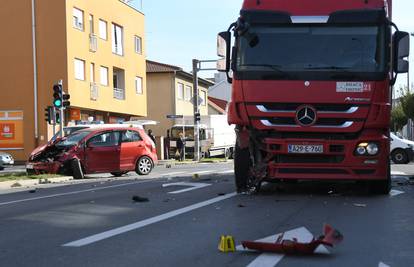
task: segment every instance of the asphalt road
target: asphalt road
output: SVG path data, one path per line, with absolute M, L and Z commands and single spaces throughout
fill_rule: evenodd
M 259 195 L 235 195 L 231 163 L 220 163 L 156 168 L 150 176 L 140 177 L 131 174 L 120 179 L 112 179 L 107 174 L 84 181 L 39 189 L 34 194 L 27 191 L 10 194 L 0 195 L 0 266 L 317 266 L 414 266 L 414 217 L 413 213 L 414 195 L 412 181 L 396 177 L 392 194 L 388 196 L 371 196 L 363 189 L 351 184 L 308 183 L 276 185 L 266 184 Z M 287 236 L 296 237 L 300 240 L 321 235 L 323 223 L 329 223 L 343 233 L 344 241 L 336 247 L 320 254 L 307 256 L 287 256 L 276 254 L 263 254 L 241 250 L 231 253 L 222 253 L 217 249 L 221 235 L 233 235 L 237 246 L 243 240 L 255 240 L 285 232 Z M 133 202 L 133 196 L 136 200 L 148 202 Z M 194 180 L 195 172 L 199 177 Z

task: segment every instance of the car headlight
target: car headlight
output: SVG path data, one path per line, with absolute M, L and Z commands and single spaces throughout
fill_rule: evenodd
M 378 155 L 379 149 L 379 148 L 377 144 L 373 143 L 369 143 L 366 149 L 368 154 L 372 156 L 376 155 L 377 153 Z

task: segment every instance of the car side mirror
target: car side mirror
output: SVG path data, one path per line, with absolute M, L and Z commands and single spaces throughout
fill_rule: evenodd
M 395 73 L 407 73 L 409 69 L 409 63 L 407 59 L 404 59 L 409 56 L 410 48 L 410 36 L 408 32 L 407 32 L 398 31 L 394 33 L 393 38 L 393 48 L 394 46 L 393 61 L 394 69 Z

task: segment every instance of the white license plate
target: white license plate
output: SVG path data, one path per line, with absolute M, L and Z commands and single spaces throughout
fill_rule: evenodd
M 288 153 L 307 154 L 320 154 L 324 152 L 323 149 L 323 145 L 290 145 L 292 144 L 288 145 Z
M 32 164 L 27 164 L 26 167 L 26 169 L 34 169 L 34 165 Z

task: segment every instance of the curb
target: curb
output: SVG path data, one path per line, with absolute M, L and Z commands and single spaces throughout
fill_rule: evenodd
M 172 165 L 170 166 L 183 165 L 191 165 L 202 164 L 221 163 L 226 163 L 231 161 L 229 160 L 225 161 L 227 160 L 211 161 L 198 161 L 200 162 L 194 161 L 186 161 L 182 162 L 173 160 L 159 160 L 157 166 Z
M 73 180 L 73 177 L 67 176 L 63 176 L 65 177 L 48 178 L 44 179 L 35 179 L 19 180 L 15 180 L 0 182 L 0 190 L 11 189 L 19 189 L 32 186 L 47 184 L 51 184 L 70 181 L 71 180 Z

